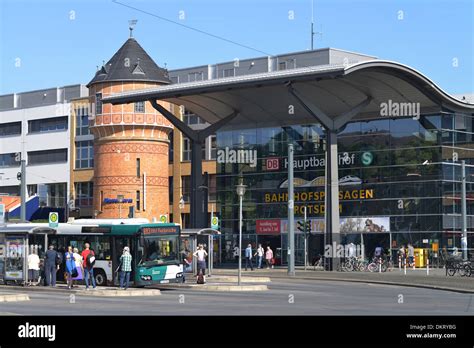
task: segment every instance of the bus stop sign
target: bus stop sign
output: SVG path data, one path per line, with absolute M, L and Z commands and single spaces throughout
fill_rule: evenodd
M 218 217 L 214 216 L 211 219 L 211 228 L 217 230 L 219 227 L 219 221 Z
M 49 227 L 54 228 L 58 227 L 59 217 L 58 213 L 56 212 L 50 212 L 49 215 Z

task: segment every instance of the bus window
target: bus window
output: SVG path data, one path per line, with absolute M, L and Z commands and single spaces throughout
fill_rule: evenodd
M 108 236 L 90 236 L 88 239 L 92 249 L 96 255 L 97 260 L 111 260 L 111 248 L 110 237 Z
M 80 254 L 84 249 L 84 246 L 86 238 L 85 236 L 69 236 L 67 237 L 68 241 L 68 245 L 72 246 L 73 250 L 75 248 L 79 249 L 78 250 Z

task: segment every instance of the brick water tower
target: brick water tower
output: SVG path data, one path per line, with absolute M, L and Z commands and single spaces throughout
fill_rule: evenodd
M 90 127 L 94 137 L 94 209 L 96 218 L 126 218 L 131 214 L 137 218 L 143 217 L 151 220 L 169 212 L 169 181 L 168 176 L 169 134 L 172 130 L 173 126 L 147 102 L 142 102 L 120 105 L 102 104 L 101 99 L 115 93 L 160 86 L 170 83 L 167 70 L 160 68 L 130 34 L 130 37 L 108 62 L 102 65 L 88 85 L 93 117 L 90 121 Z M 165 108 L 170 109 L 169 103 L 161 103 Z

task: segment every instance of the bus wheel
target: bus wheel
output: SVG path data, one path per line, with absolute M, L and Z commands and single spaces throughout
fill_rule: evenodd
M 107 285 L 107 280 L 105 272 L 102 270 L 94 270 L 94 275 L 95 281 L 97 286 L 103 286 Z

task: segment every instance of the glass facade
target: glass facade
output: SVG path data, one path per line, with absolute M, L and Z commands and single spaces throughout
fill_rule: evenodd
M 473 115 L 437 114 L 414 119 L 382 119 L 349 123 L 338 135 L 339 192 L 342 242 L 363 243 L 370 254 L 378 243 L 388 250 L 410 242 L 416 247 L 434 248 L 433 244 L 447 248 L 460 247 L 461 227 L 461 160 L 466 160 L 468 232 L 474 229 L 474 205 L 472 200 L 474 179 Z M 303 218 L 305 208 L 311 224 L 311 233 L 308 238 L 310 256 L 324 252 L 325 172 L 325 132 L 318 124 L 271 128 L 227 129 L 217 132 L 217 199 L 220 205 L 221 230 L 224 236 L 222 250 L 229 244 L 232 248 L 238 239 L 239 223 L 239 203 L 235 188 L 241 178 L 247 187 L 243 202 L 243 224 L 244 244 L 248 242 L 268 245 L 281 254 L 280 262 L 287 262 L 280 249 L 286 250 L 287 236 L 287 170 L 288 166 L 287 145 L 290 140 L 294 145 L 295 223 Z M 297 262 L 303 262 L 304 235 L 295 228 Z M 474 237 L 468 237 L 468 246 L 473 247 Z

